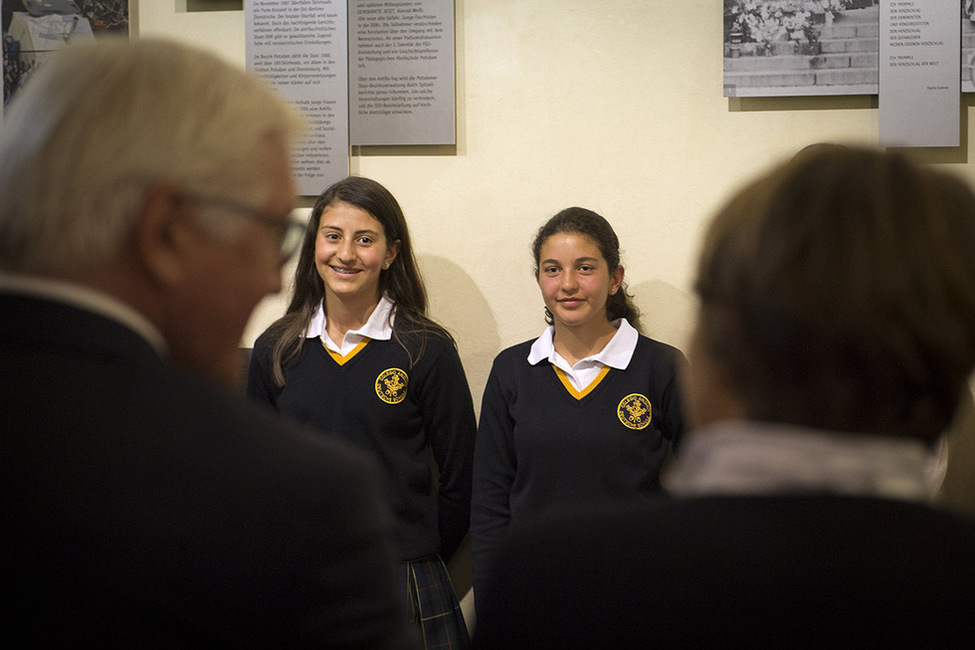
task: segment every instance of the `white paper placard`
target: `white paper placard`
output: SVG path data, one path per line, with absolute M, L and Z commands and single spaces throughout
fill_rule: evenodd
M 298 194 L 312 197 L 319 194 L 329 185 L 349 174 L 347 0 L 252 0 L 246 3 L 246 66 L 267 78 L 281 94 L 302 110 L 313 128 L 310 135 L 294 155 L 293 166 Z
M 885 0 L 881 2 L 879 107 L 880 113 L 880 145 L 885 146 L 919 146 L 942 147 L 958 146 L 960 142 L 960 78 L 958 64 L 961 55 L 960 44 L 959 6 L 957 2 L 941 0 Z
M 456 142 L 455 106 L 454 0 L 349 0 L 349 39 L 351 64 L 350 95 L 350 137 L 352 145 L 450 145 Z

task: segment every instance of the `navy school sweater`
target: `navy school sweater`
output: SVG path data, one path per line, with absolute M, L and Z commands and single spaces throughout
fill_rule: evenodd
M 571 394 L 547 360 L 531 366 L 527 359 L 533 340 L 506 349 L 496 357 L 484 392 L 476 446 L 471 530 L 475 592 L 486 571 L 497 546 L 507 536 L 509 528 L 531 520 L 552 509 L 596 499 L 635 500 L 660 491 L 660 468 L 669 446 L 677 445 L 685 427 L 677 376 L 678 367 L 686 362 L 680 350 L 641 335 L 627 369 L 612 369 L 579 400 Z
M 247 393 L 250 398 L 267 403 L 286 416 L 312 426 L 327 434 L 336 435 L 374 453 L 384 473 L 386 496 L 396 520 L 395 533 L 403 561 L 438 553 L 446 560 L 452 555 L 469 529 L 472 464 L 476 424 L 469 386 L 459 357 L 451 340 L 428 334 L 424 354 L 412 368 L 406 351 L 394 340 L 372 340 L 340 364 L 317 338 L 305 340 L 300 356 L 285 367 L 285 387 L 275 387 L 271 373 L 271 355 L 275 339 L 266 331 L 255 343 L 248 374 Z M 415 359 L 420 344 L 416 336 L 406 339 Z M 440 475 L 436 485 L 429 461 L 431 452 Z

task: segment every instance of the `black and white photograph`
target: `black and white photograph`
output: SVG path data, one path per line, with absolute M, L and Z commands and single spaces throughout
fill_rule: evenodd
M 975 92 L 975 80 L 973 76 L 975 72 L 975 0 L 961 0 L 962 13 L 961 24 L 961 51 L 962 55 L 961 66 L 961 92 Z
M 29 77 L 32 71 L 54 52 L 72 42 L 94 39 L 102 34 L 114 33 L 128 34 L 129 24 L 128 0 L 0 0 L 0 12 L 2 16 L 3 76 L 3 105 L 7 104 Z
M 724 97 L 838 95 L 877 94 L 879 77 L 879 0 L 724 0 Z

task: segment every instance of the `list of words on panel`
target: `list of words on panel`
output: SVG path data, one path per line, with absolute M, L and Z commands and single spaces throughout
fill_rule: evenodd
M 247 4 L 247 50 L 248 66 L 275 86 L 277 90 L 303 112 L 311 127 L 309 136 L 295 153 L 292 162 L 299 193 L 305 195 L 318 195 L 325 186 L 347 175 L 349 166 L 348 143 L 348 89 L 347 10 L 345 0 L 254 0 Z
M 454 58 L 453 3 L 449 0 L 366 0 L 355 3 L 350 16 L 350 42 L 354 62 L 351 89 L 351 127 L 353 144 L 444 144 L 454 142 Z

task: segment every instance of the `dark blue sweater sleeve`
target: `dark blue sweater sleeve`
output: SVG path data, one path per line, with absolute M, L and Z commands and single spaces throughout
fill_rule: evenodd
M 680 376 L 687 370 L 687 360 L 681 351 L 676 348 L 671 348 L 672 360 L 669 364 L 669 378 L 662 392 L 663 423 L 661 427 L 661 432 L 670 442 L 672 450 L 676 454 L 685 432 L 686 428 L 684 404 L 682 399 L 680 383 Z
M 457 351 L 449 341 L 442 341 L 442 353 L 433 356 L 433 350 L 428 350 L 432 363 L 424 378 L 419 393 L 425 431 L 439 472 L 438 505 L 441 546 L 440 553 L 445 562 L 452 556 L 469 530 L 470 518 L 472 472 L 476 425 L 471 394 L 464 370 Z
M 513 395 L 510 378 L 505 380 L 497 358 L 488 379 L 483 398 L 475 450 L 471 532 L 472 542 L 473 577 L 475 592 L 486 576 L 497 548 L 506 537 L 511 516 L 510 495 L 516 472 L 516 461 L 513 444 L 513 422 L 510 415 L 509 402 Z
M 248 398 L 255 402 L 266 404 L 277 410 L 277 396 L 280 392 L 280 388 L 275 385 L 273 380 L 271 360 L 273 345 L 266 332 L 258 338 L 253 348 L 249 362 L 246 380 L 245 391 Z

